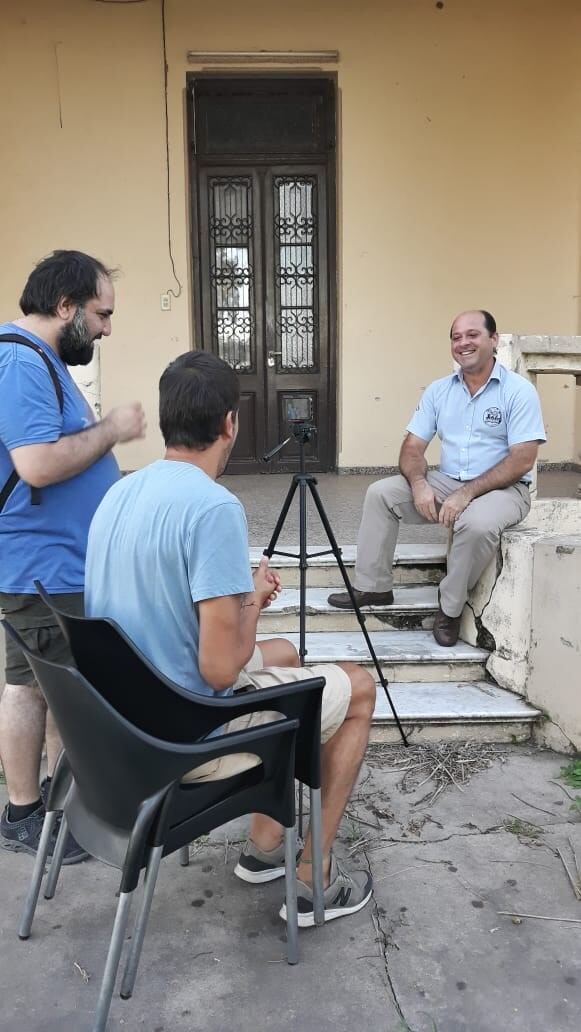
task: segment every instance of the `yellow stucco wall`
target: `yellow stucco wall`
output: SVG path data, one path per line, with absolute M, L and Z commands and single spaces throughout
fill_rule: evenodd
M 581 112 L 581 66 L 576 53 L 581 32 L 581 4 L 574 0 L 446 0 L 440 10 L 432 0 L 297 0 L 293 3 L 167 0 L 172 235 L 176 267 L 185 289 L 168 314 L 160 311 L 160 293 L 175 287 L 168 258 L 160 0 L 125 5 L 84 0 L 0 0 L 3 57 L 0 67 L 2 98 L 0 198 L 4 248 L 0 309 L 6 319 L 14 314 L 21 286 L 33 262 L 56 246 L 82 248 L 121 268 L 113 337 L 102 345 L 103 407 L 138 397 L 145 403 L 152 428 L 145 442 L 124 447 L 120 461 L 129 469 L 156 456 L 161 443 L 156 428 L 157 378 L 169 359 L 192 344 L 192 335 L 184 88 L 188 49 L 339 49 L 340 129 L 338 159 L 339 263 L 339 466 L 394 464 L 406 421 L 423 385 L 449 370 L 447 334 L 451 316 L 469 306 L 491 308 L 504 332 L 579 334 L 579 132 Z M 551 441 L 541 458 L 574 458 L 573 384 L 562 377 L 541 386 Z

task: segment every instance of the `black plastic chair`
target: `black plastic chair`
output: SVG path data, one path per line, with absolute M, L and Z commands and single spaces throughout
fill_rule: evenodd
M 69 644 L 77 666 L 87 679 L 126 719 L 148 733 L 172 742 L 189 741 L 195 728 L 194 740 L 203 739 L 227 721 L 250 712 L 278 711 L 288 719 L 299 719 L 300 725 L 297 735 L 295 777 L 310 788 L 310 819 L 313 872 L 314 920 L 316 925 L 324 924 L 323 860 L 322 853 L 320 733 L 322 696 L 325 680 L 321 677 L 223 698 L 194 695 L 163 676 L 150 662 L 113 620 L 72 616 L 56 607 L 38 579 L 34 585 L 43 601 L 54 614 Z M 188 862 L 188 851 L 185 847 L 179 860 L 184 867 Z
M 27 657 L 50 708 L 64 745 L 55 771 L 29 893 L 19 935 L 28 939 L 57 816 L 56 808 L 64 810 L 52 865 L 69 829 L 87 852 L 122 871 L 120 895 L 93 1027 L 94 1032 L 105 1030 L 128 921 L 130 904 L 139 881 L 141 869 L 145 868 L 143 891 L 121 987 L 122 998 L 131 997 L 161 858 L 231 819 L 256 810 L 280 822 L 285 830 L 287 913 L 287 947 L 289 964 L 298 962 L 298 934 L 296 888 L 296 842 L 294 788 L 295 746 L 298 720 L 282 720 L 241 732 L 215 737 L 205 742 L 167 742 L 144 732 L 126 720 L 78 670 L 50 662 L 31 652 L 7 620 L 1 623 Z M 240 751 L 251 752 L 259 758 L 261 764 L 223 781 L 181 783 L 184 774 L 209 760 Z

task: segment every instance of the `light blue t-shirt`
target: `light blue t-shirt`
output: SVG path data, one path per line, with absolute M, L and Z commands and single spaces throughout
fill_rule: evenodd
M 119 470 L 113 454 L 108 453 L 79 474 L 40 490 L 40 504 L 32 506 L 30 487 L 22 481 L 18 482 L 0 513 L 0 592 L 35 594 L 34 579 L 39 578 L 49 593 L 69 593 L 83 591 L 86 543 L 90 522 L 99 503 L 108 489 L 119 477 Z M 13 324 L 0 325 L 0 334 L 15 333 L 28 338 L 43 349 L 56 370 L 63 392 L 64 409 L 61 414 L 53 382 L 42 358 L 32 349 L 24 345 L 0 342 L 0 489 L 14 470 L 9 453 L 12 449 L 32 444 L 57 442 L 62 436 L 78 433 L 95 422 L 93 413 L 63 361 L 43 340 Z
M 183 461 L 160 460 L 124 478 L 110 490 L 97 510 L 90 528 L 86 569 L 85 605 L 88 616 L 112 618 L 158 670 L 178 685 L 191 691 L 211 695 L 218 694 L 203 680 L 198 667 L 199 624 L 195 604 L 205 599 L 250 593 L 254 588 L 249 563 L 247 523 L 242 505 L 227 489 L 207 476 L 199 467 Z
M 510 446 L 530 441 L 545 442 L 546 438 L 538 394 L 533 385 L 521 375 L 507 369 L 496 361 L 488 381 L 472 397 L 464 381 L 461 370 L 434 382 L 427 387 L 406 430 L 429 443 L 437 433 L 442 443 L 440 465 L 441 472 L 456 479 L 464 481 L 476 478 L 507 457 Z M 523 476 L 523 481 L 530 482 L 531 476 Z

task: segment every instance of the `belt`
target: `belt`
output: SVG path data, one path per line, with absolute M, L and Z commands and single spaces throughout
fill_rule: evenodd
M 469 483 L 471 479 L 475 479 L 477 478 L 472 478 L 464 480 L 459 477 L 454 477 L 447 474 L 443 474 L 460 483 Z M 524 480 L 520 480 L 516 483 L 521 484 L 526 487 L 530 490 L 531 486 L 531 482 Z

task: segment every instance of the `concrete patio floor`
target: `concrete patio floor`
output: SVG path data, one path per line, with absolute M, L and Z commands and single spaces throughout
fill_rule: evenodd
M 494 753 L 490 767 L 473 776 L 462 792 L 452 785 L 430 804 L 436 785 L 432 780 L 408 793 L 402 789 L 402 767 L 419 759 L 416 751 L 370 750 L 343 824 L 337 852 L 373 870 L 375 888 L 372 902 L 358 914 L 300 934 L 301 963 L 292 969 L 285 962 L 284 926 L 277 915 L 283 892 L 281 881 L 257 888 L 240 882 L 232 872 L 246 822 L 218 830 L 208 841 L 193 845 L 191 867 L 182 869 L 174 856 L 163 863 L 133 1001 L 113 1000 L 109 1028 L 156 1032 L 255 1032 L 262 1029 L 313 1032 L 350 1032 L 365 1027 L 380 1032 L 578 1032 L 581 1009 L 581 910 L 555 848 L 559 848 L 573 869 L 572 844 L 581 860 L 581 824 L 562 788 L 551 782 L 558 777 L 564 757 L 522 746 L 508 746 Z M 4 1032 L 89 1032 L 114 910 L 118 874 L 93 860 L 64 870 L 57 895 L 50 904 L 41 897 L 31 940 L 21 943 L 16 936 L 18 916 L 32 867 L 32 858 L 0 851 L 0 1029 Z M 513 919 L 499 910 L 554 919 Z

